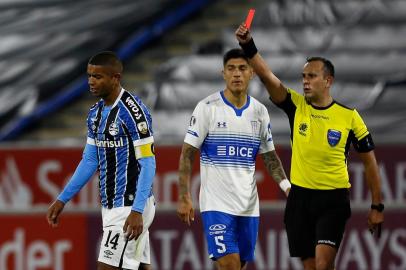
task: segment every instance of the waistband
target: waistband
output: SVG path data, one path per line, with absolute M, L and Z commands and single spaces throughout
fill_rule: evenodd
M 297 185 L 291 184 L 291 190 L 293 190 L 306 193 L 314 193 L 333 194 L 348 193 L 350 189 L 346 188 L 328 189 L 311 189 L 303 187 Z

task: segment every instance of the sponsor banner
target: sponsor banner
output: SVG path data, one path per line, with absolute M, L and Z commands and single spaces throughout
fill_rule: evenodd
M 406 204 L 406 157 L 405 153 L 406 149 L 406 145 L 394 145 L 390 146 L 379 146 L 374 150 L 379 167 L 381 179 L 382 196 L 386 206 L 396 205 L 404 208 Z M 360 203 L 370 203 L 370 196 L 366 181 L 365 182 L 363 164 L 358 157 L 357 153 L 355 151 L 351 151 L 348 169 L 350 174 L 351 190 L 351 199 L 353 204 Z
M 88 241 L 88 239 L 86 227 L 88 223 L 84 215 L 74 215 L 64 214 L 61 220 L 62 225 L 52 230 L 46 221 L 45 214 L 38 215 L 0 215 L 0 224 L 1 229 L 0 238 L 0 269 L 5 270 L 65 270 L 69 269 L 84 270 L 97 268 L 89 268 L 88 260 L 89 258 L 89 244 L 94 245 Z
M 0 270 L 43 270 L 96 269 L 96 263 L 101 237 L 101 219 L 99 214 L 64 214 L 58 229 L 53 229 L 48 226 L 43 215 L 14 216 L 14 215 L 0 216 L 1 231 L 0 238 Z M 336 269 L 357 270 L 378 269 L 382 270 L 397 269 L 406 269 L 406 210 L 389 211 L 385 212 L 385 221 L 381 237 L 372 236 L 367 228 L 366 211 L 354 211 L 347 228 L 336 262 Z M 214 266 L 208 257 L 206 245 L 199 213 L 196 213 L 195 222 L 189 227 L 180 221 L 174 211 L 158 211 L 150 229 L 151 249 L 151 256 L 153 269 L 160 270 L 215 270 Z M 290 258 L 286 234 L 283 223 L 283 210 L 261 210 L 260 227 L 255 262 L 249 264 L 248 270 L 283 270 L 302 269 L 301 263 L 298 258 Z
M 82 149 L 76 148 L 20 148 L 14 149 L 10 148 L 0 149 L 0 209 L 29 209 L 33 207 L 47 207 L 59 194 L 63 187 L 73 174 L 81 158 L 82 153 Z M 93 180 L 85 186 L 79 194 L 68 205 L 68 207 L 97 207 L 99 204 L 97 175 L 95 175 Z
M 397 269 L 406 269 L 406 212 L 385 212 L 385 222 L 380 239 L 373 235 L 367 230 L 366 209 L 365 212 L 354 212 L 348 225 L 336 262 L 336 269 L 357 270 L 378 269 L 382 270 Z M 208 257 L 199 213 L 196 215 L 195 222 L 189 227 L 179 221 L 174 212 L 161 213 L 156 218 L 151 229 L 151 236 L 153 252 L 153 259 L 154 269 L 169 270 L 198 270 L 215 270 L 214 266 Z M 248 270 L 274 270 L 303 269 L 301 262 L 298 258 L 291 258 L 289 254 L 287 239 L 283 223 L 283 210 L 267 210 L 261 212 L 260 225 L 255 262 L 250 264 Z
M 21 209 L 29 209 L 33 207 L 46 207 L 60 192 L 73 173 L 81 157 L 82 148 L 0 148 L 0 210 Z M 406 155 L 406 146 L 386 146 L 376 149 L 377 158 L 382 176 L 382 193 L 386 206 L 395 205 L 402 207 L 406 204 Z M 157 171 L 154 183 L 154 191 L 157 201 L 163 206 L 173 206 L 177 199 L 178 165 L 181 150 L 181 146 L 162 146 L 156 147 Z M 349 170 L 352 187 L 351 192 L 351 198 L 354 203 L 364 204 L 369 202 L 368 189 L 364 179 L 364 172 L 362 163 L 357 157 L 356 153 L 352 152 L 349 163 Z M 264 168 L 262 160 L 258 157 L 256 175 L 259 195 L 262 202 L 273 202 L 277 200 L 284 200 L 284 196 L 280 189 L 272 180 Z M 97 174 L 67 206 L 71 208 L 97 208 L 99 204 L 99 195 Z M 195 160 L 191 182 L 191 189 L 193 198 L 197 204 L 200 181 L 198 155 Z M 290 147 L 285 146 L 276 148 L 287 173 L 289 173 L 290 161 Z

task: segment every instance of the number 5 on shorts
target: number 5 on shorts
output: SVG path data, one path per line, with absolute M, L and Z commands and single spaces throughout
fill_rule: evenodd
M 220 242 L 224 240 L 223 236 L 221 235 L 219 236 L 215 236 L 215 243 L 219 248 L 217 250 L 218 254 L 219 252 L 220 254 L 225 252 L 226 251 L 226 247 L 224 243 Z

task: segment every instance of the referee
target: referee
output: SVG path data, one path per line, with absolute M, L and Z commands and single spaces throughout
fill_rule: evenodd
M 351 215 L 349 192 L 350 185 L 347 167 L 347 158 L 351 142 L 359 155 L 365 168 L 365 177 L 371 193 L 372 204 L 368 216 L 368 227 L 373 234 L 377 229 L 378 237 L 384 220 L 379 171 L 375 157 L 373 140 L 364 122 L 358 112 L 335 101 L 329 93 L 334 80 L 334 65 L 328 60 L 321 57 L 312 57 L 307 59 L 302 72 L 303 80 L 303 95 L 284 86 L 281 82 L 272 72 L 258 52 L 253 40 L 245 24 L 242 24 L 236 31 L 236 37 L 245 53 L 250 59 L 250 63 L 264 84 L 270 96 L 271 101 L 288 115 L 291 132 L 291 143 L 292 151 L 290 176 L 292 187 L 287 201 L 284 220 L 287 233 L 290 253 L 291 257 L 300 257 L 305 270 L 315 269 L 319 270 L 334 269 L 334 261 L 342 239 L 346 223 Z

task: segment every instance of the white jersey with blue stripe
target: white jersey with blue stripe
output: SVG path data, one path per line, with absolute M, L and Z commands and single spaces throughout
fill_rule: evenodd
M 218 211 L 241 216 L 259 216 L 259 202 L 254 174 L 255 168 L 255 162 L 257 154 L 265 153 L 275 149 L 272 138 L 270 119 L 266 107 L 254 98 L 247 95 L 247 103 L 240 109 L 235 108 L 224 96 L 224 92 L 217 92 L 199 102 L 192 115 L 184 142 L 200 149 L 200 163 L 201 183 L 199 203 L 201 211 Z
M 135 153 L 135 146 L 153 143 L 152 119 L 150 113 L 147 108 L 138 97 L 122 89 L 117 99 L 112 106 L 105 106 L 104 101 L 101 100 L 92 107 L 89 112 L 87 121 L 88 133 L 87 143 L 97 147 L 98 167 L 100 174 L 100 191 L 101 203 L 103 207 L 110 208 L 133 205 L 140 169 Z

